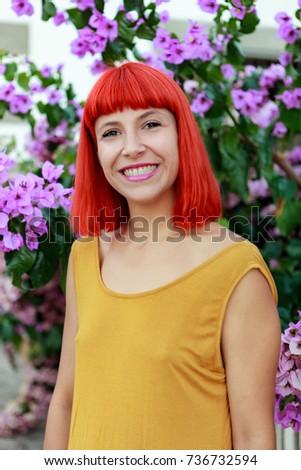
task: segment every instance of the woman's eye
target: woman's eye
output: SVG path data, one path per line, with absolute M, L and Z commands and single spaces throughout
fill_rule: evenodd
M 161 125 L 160 122 L 156 121 L 152 121 L 147 123 L 146 123 L 145 127 L 148 128 L 152 128 L 157 127 Z
M 103 138 L 112 136 L 116 136 L 118 133 L 118 131 L 116 130 L 108 130 L 110 131 L 106 131 L 102 136 Z

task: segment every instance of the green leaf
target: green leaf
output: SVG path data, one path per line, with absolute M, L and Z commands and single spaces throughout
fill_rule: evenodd
M 280 111 L 280 116 L 279 120 L 282 121 L 291 132 L 299 132 L 301 127 L 301 115 L 300 110 L 296 109 L 287 109 L 283 103 L 280 103 L 279 107 Z
M 2 119 L 4 115 L 6 110 L 8 109 L 8 105 L 6 101 L 0 101 L 0 119 Z
M 235 66 L 241 65 L 243 63 L 245 58 L 240 42 L 234 39 L 228 43 L 227 50 L 227 54 L 226 59 L 227 57 L 227 62 Z
M 286 246 L 286 250 L 288 254 L 291 258 L 301 260 L 301 244 L 300 239 L 299 239 L 294 238 L 290 240 Z
M 66 12 L 68 15 L 70 22 L 72 22 L 77 29 L 81 29 L 88 25 L 89 19 L 91 15 L 91 13 L 89 10 L 81 11 L 76 8 L 70 8 L 72 9 L 67 9 Z
M 291 234 L 296 227 L 300 224 L 301 204 L 301 200 L 292 200 L 290 201 L 284 201 L 283 209 L 280 215 L 276 216 L 277 220 L 277 224 L 279 228 L 282 235 L 287 236 Z
M 143 0 L 124 0 L 124 6 L 127 12 L 133 11 L 137 11 L 139 13 L 143 11 L 144 11 L 144 4 Z
M 47 0 L 43 0 L 42 13 L 42 20 L 44 21 L 48 21 L 51 17 L 55 16 L 57 11 L 55 5 L 51 1 Z
M 102 13 L 104 12 L 104 7 L 105 3 L 104 0 L 95 0 L 95 5 L 96 9 Z
M 12 281 L 15 286 L 22 289 L 22 275 L 29 272 L 36 260 L 37 256 L 37 251 L 31 251 L 24 245 L 18 252 L 17 250 L 5 253 L 6 264 L 9 272 L 12 276 Z
M 18 77 L 18 83 L 24 90 L 28 91 L 30 89 L 29 84 L 30 80 L 30 76 L 29 76 L 25 73 L 20 73 Z
M 146 23 L 142 23 L 138 28 L 136 31 L 136 36 L 141 39 L 149 40 L 153 40 L 154 39 L 156 35 L 156 31 L 147 24 Z
M 273 170 L 272 174 L 268 171 L 264 171 L 263 174 L 267 180 L 274 200 L 276 201 L 279 199 L 284 199 L 288 201 L 294 200 L 297 190 L 297 184 L 294 182 L 280 175 Z
M 33 288 L 38 288 L 43 286 L 49 282 L 54 276 L 58 268 L 58 257 L 51 257 L 47 255 L 42 251 L 38 251 L 36 260 L 33 266 L 28 272 L 28 274 L 31 280 Z
M 6 68 L 4 73 L 5 79 L 9 81 L 13 81 L 15 77 L 15 75 L 17 71 L 17 65 L 14 63 L 8 63 L 10 64 L 6 64 Z
M 247 199 L 248 195 L 248 190 L 247 183 L 249 163 L 248 162 L 248 156 L 244 148 L 240 147 L 238 131 L 234 128 L 226 128 L 221 136 L 219 148 L 223 158 L 222 163 L 223 167 L 226 172 L 229 182 L 232 191 L 240 196 L 244 199 Z
M 244 34 L 249 34 L 254 32 L 256 28 L 260 21 L 256 14 L 254 13 L 247 13 L 241 22 L 241 32 Z

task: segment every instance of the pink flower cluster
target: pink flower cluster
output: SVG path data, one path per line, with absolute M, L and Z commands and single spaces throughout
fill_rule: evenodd
M 277 393 L 275 418 L 277 423 L 281 424 L 283 428 L 292 427 L 293 430 L 297 432 L 301 429 L 301 319 L 296 323 L 291 322 L 282 335 L 282 339 L 281 350 L 277 374 L 276 385 L 276 395 Z M 298 312 L 301 317 L 301 311 L 298 311 Z
M 12 114 L 26 114 L 29 112 L 32 105 L 32 101 L 28 94 L 24 94 L 16 93 L 15 86 L 11 83 L 0 86 L 0 100 L 4 101 L 9 103 L 9 109 Z
M 59 278 L 58 273 L 53 279 L 44 286 L 24 294 L 19 291 L 19 298 L 11 304 L 9 310 L 20 322 L 18 329 L 22 337 L 26 336 L 24 329 L 26 327 L 33 327 L 37 333 L 49 332 L 56 325 L 63 325 L 65 306 L 65 298 L 59 284 Z
M 78 29 L 79 37 L 71 42 L 71 52 L 81 58 L 85 56 L 88 52 L 92 55 L 103 52 L 106 49 L 107 41 L 114 41 L 118 35 L 118 22 L 114 20 L 110 20 L 97 10 L 94 9 L 88 23 L 89 25 L 79 30 Z
M 300 30 L 296 29 L 292 23 L 292 19 L 284 12 L 279 12 L 275 17 L 275 19 L 279 26 L 278 28 L 278 32 L 277 33 L 279 37 L 289 44 L 294 44 L 297 40 L 299 36 L 300 32 Z
M 27 0 L 11 0 L 11 7 L 14 12 L 19 16 L 21 16 L 25 15 L 30 16 L 34 13 L 34 9 L 31 3 Z
M 70 210 L 72 192 L 72 188 L 65 188 L 58 180 L 64 171 L 64 166 L 60 165 L 56 166 L 47 160 L 42 167 L 42 178 L 30 172 L 24 175 L 20 174 L 15 175 L 12 179 L 9 179 L 8 169 L 14 164 L 4 152 L 0 152 L 0 234 L 1 238 L 0 243 L 0 248 L 5 252 L 19 250 L 24 244 L 24 240 L 21 234 L 12 232 L 9 227 L 9 222 L 13 219 L 18 219 L 18 222 L 25 225 L 25 243 L 30 250 L 37 250 L 39 245 L 38 237 L 48 232 L 47 225 L 42 213 L 42 208 L 56 208 L 61 206 L 66 210 Z
M 189 20 L 190 26 L 183 38 L 183 42 L 181 42 L 177 39 L 172 37 L 164 28 L 159 27 L 156 32 L 156 36 L 153 42 L 154 46 L 159 49 L 163 49 L 159 57 L 160 60 L 168 62 L 172 64 L 180 64 L 185 60 L 189 60 L 200 59 L 204 62 L 210 62 L 216 53 L 210 42 L 204 26 L 194 21 Z
M 44 419 L 48 409 L 56 379 L 57 373 L 57 362 L 48 360 L 38 368 L 33 364 L 27 364 L 25 368 L 25 382 L 22 387 L 18 396 L 15 400 L 8 402 L 6 406 L 0 413 L 0 437 L 8 437 L 18 433 L 27 433 L 32 430 Z
M 33 131 L 33 136 L 31 133 L 28 137 L 27 142 L 25 147 L 26 149 L 32 157 L 36 157 L 37 159 L 42 161 L 51 160 L 53 155 L 53 149 L 59 146 L 64 145 L 74 146 L 75 142 L 68 139 L 68 125 L 67 121 L 62 121 L 59 125 L 54 128 L 51 128 L 45 116 L 43 116 L 35 125 Z

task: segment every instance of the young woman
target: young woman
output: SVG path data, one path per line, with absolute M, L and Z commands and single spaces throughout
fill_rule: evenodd
M 252 243 L 220 226 L 221 203 L 219 191 L 196 123 L 185 95 L 174 81 L 160 71 L 139 63 L 127 63 L 105 72 L 95 84 L 86 101 L 78 151 L 72 217 L 74 229 L 80 236 L 73 245 L 69 263 L 67 282 L 67 305 L 60 366 L 46 425 L 44 449 L 275 449 L 275 433 L 273 416 L 275 376 L 280 346 L 280 325 L 276 307 L 277 293 L 272 277 L 258 250 Z

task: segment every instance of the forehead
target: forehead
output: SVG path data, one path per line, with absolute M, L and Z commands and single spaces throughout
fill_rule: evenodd
M 141 120 L 152 116 L 170 121 L 174 121 L 174 117 L 172 113 L 166 109 L 162 108 L 155 108 L 139 109 L 135 110 L 128 108 L 112 113 L 101 116 L 100 115 L 96 121 L 95 126 L 96 130 L 104 126 L 119 123 Z

